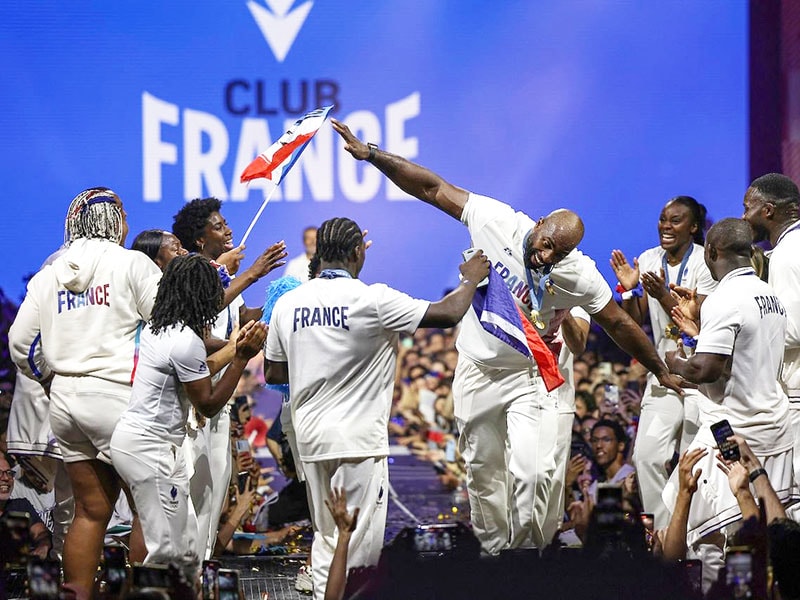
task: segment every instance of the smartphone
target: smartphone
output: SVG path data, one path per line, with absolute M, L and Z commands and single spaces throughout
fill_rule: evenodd
M 28 561 L 27 570 L 29 597 L 33 600 L 57 600 L 59 596 L 60 582 L 61 578 L 60 563 L 55 560 L 45 560 L 34 557 Z
M 219 591 L 218 600 L 239 600 L 239 574 L 237 570 L 223 569 L 218 569 L 218 589 Z
M 702 593 L 702 561 L 697 559 L 687 559 L 680 561 L 685 570 L 686 579 L 692 592 L 698 596 L 699 598 Z
M 726 554 L 726 583 L 732 594 L 732 598 L 739 600 L 753 597 L 752 584 L 752 567 L 753 563 L 751 549 L 744 547 L 731 547 Z
M 571 444 L 570 453 L 570 457 L 575 457 L 573 456 L 579 455 L 586 456 L 586 447 L 585 443 L 577 441 L 573 441 Z
M 218 586 L 218 575 L 221 565 L 219 561 L 215 560 L 204 560 L 202 566 L 202 596 L 203 600 L 217 600 L 219 595 Z
M 738 444 L 734 441 L 729 439 L 734 433 L 728 421 L 725 419 L 711 425 L 710 428 L 722 456 L 726 461 L 737 461 L 741 459 Z
M 28 512 L 16 511 L 10 511 L 4 515 L 5 524 L 8 537 L 2 544 L 6 547 L 2 553 L 10 562 L 15 563 L 22 562 L 24 557 L 28 554 L 30 542 L 30 516 Z
M 119 545 L 106 545 L 103 549 L 103 561 L 105 568 L 105 580 L 109 591 L 115 594 L 120 594 L 124 586 L 127 575 L 125 548 Z
M 622 506 L 622 489 L 621 485 L 602 483 L 597 485 L 597 503 L 595 509 L 595 515 L 597 523 L 599 527 L 608 527 L 619 528 L 625 519 L 625 515 Z
M 435 471 L 436 471 L 436 473 L 440 475 L 444 475 L 447 471 L 446 466 L 441 463 L 437 461 L 437 462 L 432 463 Z
M 250 473 L 247 471 L 240 471 L 237 476 L 237 483 L 239 494 L 243 494 L 246 491 L 250 476 Z
M 462 256 L 465 263 L 480 249 L 476 248 L 468 248 L 462 252 Z M 481 286 L 488 283 L 488 276 L 476 285 Z
M 446 444 L 445 451 L 445 461 L 452 463 L 456 461 L 456 443 L 454 439 L 449 439 Z
M 617 385 L 609 384 L 605 384 L 605 398 L 608 403 L 616 408 L 619 404 L 620 399 L 619 388 Z
M 598 364 L 598 372 L 603 378 L 608 379 L 612 377 L 613 367 L 612 363 L 607 361 L 603 361 Z
M 146 588 L 154 588 L 169 591 L 171 585 L 168 567 L 164 565 L 152 565 L 135 564 L 132 568 L 132 577 L 133 589 L 140 590 Z
M 654 536 L 654 517 L 653 513 L 640 513 L 639 517 L 644 529 L 645 537 L 645 541 L 648 549 L 652 550 L 655 541 Z
M 243 438 L 236 441 L 236 449 L 238 454 L 243 455 L 250 454 L 251 450 L 249 441 Z
M 401 341 L 402 346 L 407 349 L 411 349 L 413 347 L 414 343 L 413 338 L 409 337 L 404 337 Z

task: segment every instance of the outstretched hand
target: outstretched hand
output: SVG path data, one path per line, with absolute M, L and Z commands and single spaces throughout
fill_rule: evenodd
M 610 264 L 619 282 L 626 290 L 630 290 L 636 288 L 639 283 L 640 273 L 639 271 L 638 258 L 633 258 L 633 267 L 631 267 L 622 251 L 614 249 L 611 255 Z
M 345 140 L 345 150 L 351 154 L 356 160 L 366 160 L 369 156 L 369 147 L 355 136 L 350 130 L 348 126 L 334 118 L 331 118 L 332 128 Z
M 685 451 L 681 456 L 678 463 L 679 475 L 679 490 L 692 495 L 698 490 L 698 480 L 702 472 L 702 467 L 695 471 L 694 468 L 698 461 L 709 453 L 707 448 L 698 448 Z
M 257 280 L 263 277 L 275 269 L 286 264 L 283 259 L 287 257 L 286 246 L 284 241 L 280 241 L 267 248 L 255 261 L 248 269 L 248 273 L 254 275 Z
M 230 275 L 234 275 L 238 272 L 241 262 L 245 256 L 244 252 L 245 248 L 245 244 L 240 244 L 240 245 L 230 250 L 219 255 L 216 262 L 225 266 Z
M 328 499 L 325 500 L 325 504 L 330 512 L 339 531 L 342 532 L 353 532 L 357 525 L 357 521 L 360 510 L 357 506 L 352 515 L 348 513 L 346 493 L 343 488 L 333 488 Z

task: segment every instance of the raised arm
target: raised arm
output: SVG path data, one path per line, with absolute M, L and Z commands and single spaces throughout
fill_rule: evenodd
M 632 356 L 656 376 L 662 386 L 672 389 L 682 395 L 683 392 L 680 387 L 680 378 L 670 373 L 667 367 L 657 354 L 656 349 L 633 319 L 612 300 L 599 312 L 592 315 L 593 320 L 600 324 L 619 347 Z
M 345 148 L 356 160 L 368 160 L 402 190 L 411 195 L 441 210 L 447 214 L 459 220 L 469 195 L 467 191 L 449 183 L 433 172 L 404 158 L 365 144 L 354 135 L 345 124 L 335 119 L 331 119 L 333 128 L 345 140 Z
M 430 327 L 449 328 L 458 323 L 467 311 L 472 301 L 478 283 L 488 276 L 490 265 L 488 258 L 479 250 L 467 261 L 461 264 L 460 268 L 463 278 L 459 286 L 439 301 L 431 303 L 418 327 Z

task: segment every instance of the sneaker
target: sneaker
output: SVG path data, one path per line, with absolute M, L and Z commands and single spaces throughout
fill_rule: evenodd
M 312 567 L 309 565 L 302 565 L 298 571 L 295 581 L 295 590 L 309 594 L 313 592 Z

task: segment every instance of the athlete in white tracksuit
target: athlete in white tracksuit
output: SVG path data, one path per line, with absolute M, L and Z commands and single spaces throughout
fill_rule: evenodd
M 537 366 L 483 329 L 473 310 L 467 312 L 456 344 L 460 354 L 453 385 L 456 418 L 461 432 L 459 445 L 466 464 L 473 528 L 485 551 L 495 554 L 506 548 L 546 546 L 545 532 L 553 529 L 545 521 L 560 517 L 560 511 L 547 509 L 552 502 L 562 503 L 553 483 L 556 476 L 555 448 L 559 405 L 556 394 L 548 394 Z M 591 259 L 575 249 L 583 235 L 583 223 L 573 211 L 559 210 L 537 221 L 501 202 L 456 187 L 425 168 L 359 141 L 342 122 L 332 119 L 333 126 L 346 142 L 345 149 L 358 160 L 369 160 L 404 191 L 444 211 L 468 226 L 473 246 L 484 250 L 510 289 L 518 308 L 543 331 L 559 321 L 568 309 L 581 305 L 620 345 L 669 386 L 678 389 L 678 380 L 670 375 L 652 345 L 631 318 L 613 301 L 611 291 Z
M 744 219 L 748 221 L 753 229 L 755 241 L 769 240 L 773 248 L 768 254 L 768 281 L 786 310 L 787 325 L 781 382 L 789 401 L 793 441 L 793 460 L 795 481 L 800 483 L 800 259 L 800 217 L 798 205 L 800 197 L 796 184 L 786 176 L 779 174 L 768 174 L 756 179 L 750 184 L 744 199 Z M 790 512 L 794 519 L 800 518 L 800 506 L 794 506 Z
M 679 196 L 670 200 L 661 211 L 658 223 L 660 245 L 642 253 L 631 267 L 619 249 L 612 252 L 611 263 L 622 286 L 627 290 L 623 298 L 622 307 L 640 324 L 649 316 L 654 341 L 660 357 L 677 348 L 680 338 L 668 311 L 678 304 L 670 294 L 669 285 L 673 284 L 696 291 L 699 303 L 717 287 L 704 261 L 702 242 L 706 210 L 693 197 Z M 634 448 L 633 457 L 645 512 L 653 513 L 656 530 L 667 527 L 670 515 L 661 497 L 668 475 L 666 464 L 671 460 L 675 451 L 681 451 L 689 445 L 697 432 L 698 405 L 709 401 L 699 391 L 687 389 L 683 396 L 660 385 L 650 374 L 641 401 L 641 413 Z
M 359 225 L 348 219 L 332 219 L 323 223 L 318 232 L 317 254 L 321 262 L 320 276 L 284 294 L 276 303 L 271 318 L 266 350 L 265 377 L 268 383 L 289 383 L 291 416 L 299 457 L 305 474 L 315 534 L 312 549 L 314 596 L 323 599 L 337 538 L 336 525 L 324 502 L 333 488 L 344 488 L 350 509 L 359 506 L 360 512 L 347 561 L 349 567 L 377 565 L 383 543 L 387 506 L 388 421 L 393 393 L 395 366 L 400 332 L 412 333 L 419 327 L 452 327 L 465 312 L 478 283 L 488 274 L 488 260 L 479 252 L 461 268 L 465 279 L 452 294 L 435 303 L 414 299 L 383 284 L 367 285 L 357 279 L 363 263 L 366 248 Z
M 142 321 L 149 318 L 161 272 L 145 255 L 122 248 L 128 227 L 121 202 L 114 192 L 105 188 L 93 188 L 78 194 L 69 208 L 66 224 L 66 252 L 34 276 L 9 334 L 9 342 L 13 360 L 27 374 L 45 382 L 52 375 L 50 391 L 50 423 L 65 461 L 75 497 L 75 517 L 65 540 L 64 563 L 65 580 L 87 590 L 91 588 L 102 547 L 103 535 L 119 491 L 118 477 L 110 466 L 109 441 L 118 417 L 127 406 L 136 360 L 137 337 Z M 35 350 L 40 340 L 43 360 L 37 364 Z
M 194 405 L 204 416 L 213 417 L 227 402 L 249 358 L 258 353 L 265 338 L 265 329 L 249 327 L 237 341 L 236 356 L 212 391 L 211 376 L 219 366 L 209 366 L 202 337 L 223 297 L 223 290 L 216 271 L 203 256 L 175 258 L 165 270 L 153 312 L 153 322 L 142 332 L 140 363 L 133 386 L 130 405 L 120 418 L 111 441 L 113 463 L 131 490 L 141 521 L 148 553 L 144 562 L 166 564 L 173 561 L 182 564 L 190 581 L 196 576 L 205 547 L 197 545 L 196 535 L 197 529 L 189 509 L 189 476 L 182 448 L 190 406 Z M 189 302 L 191 296 L 199 296 L 199 302 Z

